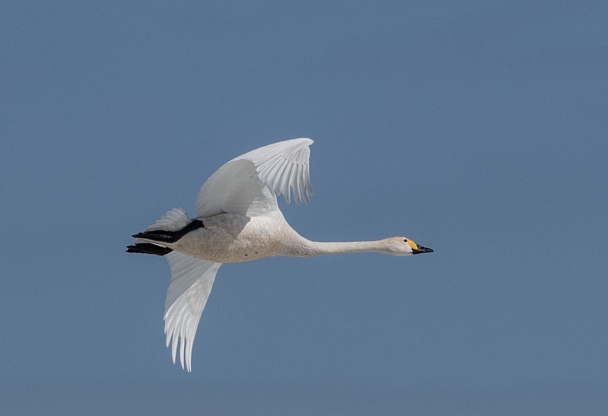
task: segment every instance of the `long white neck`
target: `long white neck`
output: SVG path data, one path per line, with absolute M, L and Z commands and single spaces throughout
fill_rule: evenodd
M 311 241 L 298 235 L 299 238 L 294 241 L 286 247 L 286 251 L 284 255 L 296 257 L 310 257 L 329 254 L 337 254 L 361 252 L 376 252 L 387 253 L 387 244 L 386 240 L 368 241 L 342 242 L 321 242 Z

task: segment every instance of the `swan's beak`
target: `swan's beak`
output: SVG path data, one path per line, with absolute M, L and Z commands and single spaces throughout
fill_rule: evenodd
M 413 249 L 413 254 L 429 253 L 434 251 L 432 250 L 434 249 L 424 247 L 418 244 L 416 249 Z

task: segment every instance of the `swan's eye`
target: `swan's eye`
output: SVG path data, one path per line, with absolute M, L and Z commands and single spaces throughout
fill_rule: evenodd
M 402 240 L 407 243 L 408 240 L 406 239 Z

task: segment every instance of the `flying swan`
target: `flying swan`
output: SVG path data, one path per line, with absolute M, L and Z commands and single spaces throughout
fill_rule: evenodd
M 190 372 L 192 349 L 198 325 L 217 272 L 223 263 L 245 262 L 273 256 L 310 257 L 320 255 L 359 252 L 377 252 L 398 256 L 405 256 L 434 251 L 404 237 L 393 237 L 376 241 L 348 242 L 313 242 L 299 235 L 286 221 L 277 204 L 277 196 L 282 194 L 288 204 L 292 192 L 297 203 L 308 202 L 312 192 L 309 175 L 310 138 L 299 138 L 267 145 L 244 154 L 226 163 L 203 184 L 196 201 L 196 218 L 190 218 L 182 208 L 174 208 L 143 232 L 134 235 L 135 243 L 127 247 L 127 252 L 165 256 L 171 269 L 171 277 L 166 299 L 164 317 L 167 348 L 172 343 L 172 359 L 175 364 L 178 345 L 181 366 Z

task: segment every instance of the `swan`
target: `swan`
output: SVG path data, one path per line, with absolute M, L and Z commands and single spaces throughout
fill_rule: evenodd
M 193 343 L 202 313 L 212 288 L 216 274 L 222 264 L 250 261 L 271 256 L 309 257 L 328 254 L 363 252 L 377 252 L 397 256 L 404 256 L 433 252 L 431 248 L 426 248 L 405 237 L 393 237 L 376 241 L 346 242 L 315 242 L 302 237 L 288 224 L 278 206 L 276 197 L 282 194 L 286 202 L 290 202 L 292 192 L 296 203 L 308 202 L 312 192 L 309 174 L 310 138 L 299 138 L 279 142 L 256 149 L 233 159 L 222 166 L 202 185 L 196 201 L 196 217 L 191 219 L 182 208 L 174 208 L 145 230 L 134 235 L 135 243 L 127 247 L 127 252 L 152 254 L 166 257 L 172 271 L 165 304 L 164 318 L 167 348 L 172 345 L 172 359 L 175 364 L 178 347 L 181 366 L 190 372 Z

